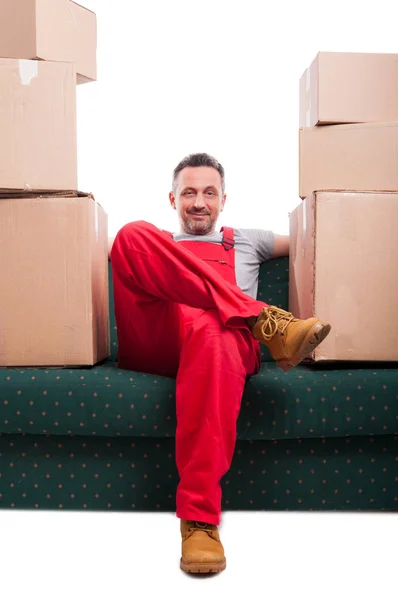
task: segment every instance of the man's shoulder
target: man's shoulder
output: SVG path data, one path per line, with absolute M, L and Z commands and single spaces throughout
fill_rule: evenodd
M 261 229 L 257 228 L 234 228 L 235 237 L 239 237 L 248 239 L 252 242 L 256 242 L 263 239 L 268 239 L 270 235 L 273 235 L 273 232 L 270 230 Z
M 237 243 L 241 240 L 246 242 L 246 244 L 251 246 L 252 250 L 256 255 L 260 262 L 271 259 L 274 246 L 274 235 L 273 231 L 269 230 L 254 228 L 240 228 L 235 230 L 235 235 Z

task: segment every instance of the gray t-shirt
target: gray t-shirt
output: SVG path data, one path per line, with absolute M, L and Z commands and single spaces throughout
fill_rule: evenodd
M 241 288 L 243 292 L 256 299 L 258 290 L 258 282 L 259 268 L 262 262 L 269 260 L 272 256 L 274 245 L 274 235 L 272 231 L 257 229 L 234 229 L 235 245 L 235 268 L 237 285 Z M 223 233 L 216 232 L 210 235 L 198 236 L 182 233 L 174 233 L 173 237 L 175 241 L 193 241 L 215 243 L 222 244 Z

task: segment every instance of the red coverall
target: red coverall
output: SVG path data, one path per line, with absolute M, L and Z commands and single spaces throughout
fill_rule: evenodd
M 253 338 L 244 318 L 257 316 L 266 305 L 243 293 L 236 284 L 233 228 L 223 228 L 223 243 L 174 241 L 171 234 L 143 221 L 128 223 L 117 233 L 111 253 L 114 288 L 115 315 L 119 341 L 118 356 L 120 368 L 162 375 L 176 378 L 176 463 L 180 478 L 176 496 L 176 516 L 181 519 L 201 521 L 219 525 L 221 518 L 221 492 L 220 479 L 230 468 L 236 441 L 236 428 L 246 376 L 259 372 L 260 364 L 260 344 Z

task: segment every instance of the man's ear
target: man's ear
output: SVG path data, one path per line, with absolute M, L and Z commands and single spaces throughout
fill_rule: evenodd
M 221 212 L 223 211 L 224 207 L 227 197 L 227 196 L 225 193 L 222 198 L 221 208 Z
M 172 208 L 176 209 L 176 204 L 175 197 L 172 191 L 171 193 L 170 191 L 169 196 L 169 200 L 172 207 Z

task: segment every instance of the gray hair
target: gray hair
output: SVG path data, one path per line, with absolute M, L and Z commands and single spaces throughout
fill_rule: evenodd
M 225 190 L 225 174 L 224 169 L 220 163 L 212 156 L 208 154 L 204 153 L 198 153 L 194 154 L 191 154 L 182 159 L 173 172 L 172 189 L 174 194 L 177 186 L 177 179 L 179 174 L 184 168 L 189 167 L 198 167 L 203 166 L 215 168 L 219 173 L 221 178 L 222 190 L 223 194 Z

